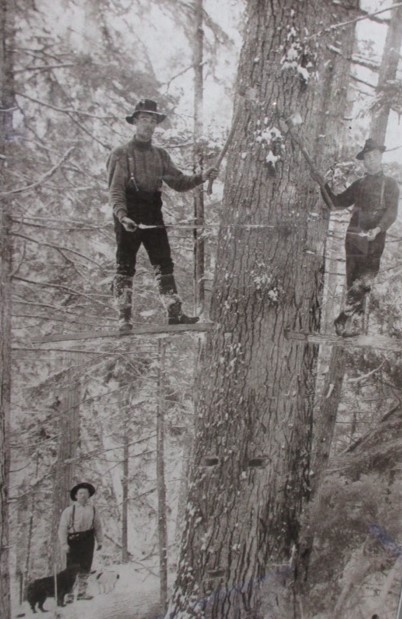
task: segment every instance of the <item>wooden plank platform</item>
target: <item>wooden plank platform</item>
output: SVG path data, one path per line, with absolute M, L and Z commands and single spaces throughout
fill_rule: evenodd
M 371 348 L 375 349 L 402 353 L 402 338 L 392 337 L 380 335 L 361 335 L 350 337 L 342 337 L 331 334 L 310 334 L 299 332 L 288 331 L 286 334 L 287 339 L 302 344 L 315 344 L 333 346 L 340 346 L 346 348 Z
M 132 337 L 142 337 L 151 335 L 155 335 L 161 337 L 166 337 L 188 332 L 199 333 L 210 331 L 214 324 L 213 323 L 197 323 L 190 325 L 186 324 L 172 325 L 141 325 L 135 326 L 131 332 L 123 334 L 113 330 L 107 331 L 90 331 L 71 333 L 64 333 L 56 334 L 39 338 L 32 338 L 31 343 L 42 344 L 56 342 L 61 342 L 85 340 L 91 340 L 109 338 L 114 338 L 117 340 L 126 340 Z

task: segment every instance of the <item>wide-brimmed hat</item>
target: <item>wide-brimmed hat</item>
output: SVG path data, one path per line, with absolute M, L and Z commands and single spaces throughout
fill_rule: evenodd
M 73 501 L 77 500 L 76 499 L 76 495 L 79 489 L 84 488 L 88 490 L 90 496 L 91 496 L 95 494 L 95 488 L 92 484 L 85 482 L 81 482 L 73 487 L 70 492 L 70 496 Z
M 374 150 L 378 150 L 383 153 L 386 149 L 387 148 L 383 145 L 378 144 L 374 139 L 370 138 L 368 139 L 367 139 L 364 146 L 362 150 L 357 154 L 356 159 L 360 160 L 364 160 L 364 155 Z
M 146 99 L 142 99 L 136 104 L 134 112 L 130 116 L 126 116 L 126 121 L 130 124 L 134 124 L 134 120 L 138 114 L 142 112 L 154 115 L 156 117 L 158 124 L 162 122 L 166 118 L 166 114 L 161 113 L 157 111 L 157 104 L 154 100 Z

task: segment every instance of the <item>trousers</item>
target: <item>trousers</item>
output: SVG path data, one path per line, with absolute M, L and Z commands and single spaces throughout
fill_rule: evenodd
M 364 296 L 370 291 L 372 282 L 379 272 L 381 259 L 385 245 L 385 233 L 380 233 L 373 241 L 369 241 L 365 238 L 361 238 L 356 235 L 351 234 L 347 234 L 345 242 L 346 258 L 346 276 L 347 296 L 346 301 L 347 305 L 363 307 Z
M 87 574 L 90 572 L 93 559 L 95 542 L 94 530 L 90 528 L 90 530 L 78 533 L 75 533 L 69 537 L 68 542 L 70 549 L 67 555 L 67 567 L 74 565 L 80 565 L 80 573 Z
M 117 246 L 116 255 L 116 274 L 131 277 L 135 274 L 136 258 L 139 248 L 143 244 L 157 278 L 173 274 L 174 264 L 171 255 L 171 250 L 167 233 L 162 216 L 162 201 L 160 192 L 146 192 L 130 186 L 126 191 L 127 216 L 134 220 L 137 224 L 156 225 L 161 227 L 150 229 L 138 229 L 133 232 L 127 232 L 115 216 L 114 225 Z

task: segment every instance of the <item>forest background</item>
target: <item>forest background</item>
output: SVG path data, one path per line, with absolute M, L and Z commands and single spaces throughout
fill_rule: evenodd
M 105 525 L 105 544 L 96 557 L 96 566 L 120 571 L 121 578 L 115 593 L 97 597 L 85 610 L 89 617 L 156 617 L 166 606 L 177 573 L 195 426 L 195 406 L 199 395 L 204 335 L 60 341 L 44 345 L 39 340 L 62 333 L 106 331 L 115 328 L 116 320 L 110 290 L 114 267 L 114 237 L 105 181 L 105 163 L 110 150 L 131 138 L 131 128 L 123 121 L 140 97 L 155 98 L 170 117 L 155 137 L 182 169 L 190 172 L 215 159 L 231 125 L 239 56 L 245 31 L 246 2 L 122 1 L 48 2 L 41 0 L 28 6 L 3 2 L 3 37 L 7 46 L 2 56 L 3 110 L 13 110 L 4 114 L 2 161 L 3 192 L 2 255 L 2 409 L 5 413 L 2 509 L 10 528 L 2 524 L 3 569 L 8 568 L 10 583 L 3 578 L 2 602 L 5 616 L 11 611 L 6 588 L 10 585 L 13 615 L 18 611 L 27 580 L 52 573 L 55 565 L 61 566 L 56 533 L 61 510 L 68 504 L 68 490 L 76 480 L 90 480 L 97 488 L 96 503 Z M 312 618 L 366 616 L 380 608 L 385 616 L 394 616 L 399 597 L 401 465 L 400 355 L 375 348 L 348 349 L 334 370 L 330 347 L 320 347 L 315 394 L 316 419 L 324 418 L 330 394 L 336 394 L 334 425 L 316 423 L 317 435 L 328 430 L 330 461 L 321 461 L 321 484 L 299 516 L 314 533 L 306 591 L 298 594 L 297 612 Z M 400 181 L 402 174 L 400 71 L 382 87 L 378 79 L 389 24 L 389 12 L 356 24 L 343 134 L 339 136 L 333 167 L 323 170 L 339 191 L 363 172 L 353 159 L 367 137 L 373 118 L 387 110 L 386 171 Z M 210 198 L 199 192 L 179 194 L 164 190 L 166 221 L 191 223 L 204 203 L 206 227 L 195 231 L 173 227 L 170 231 L 178 281 L 186 304 L 208 317 L 216 268 L 225 174 L 223 169 Z M 370 302 L 369 332 L 393 337 L 401 334 L 400 261 L 401 221 L 390 232 L 381 271 Z M 329 332 L 343 291 L 343 238 L 348 214 L 341 213 L 331 219 L 326 261 L 322 332 Z M 163 324 L 165 320 L 147 260 L 142 254 L 135 282 L 135 323 Z M 360 12 L 385 8 L 386 2 L 360 4 Z M 316 149 L 302 126 L 300 130 L 310 150 Z M 265 274 L 256 274 L 260 288 L 266 284 Z M 11 399 L 7 406 L 8 376 L 11 380 Z M 64 616 L 73 617 L 78 610 L 70 607 Z M 317 202 L 319 189 L 311 183 Z

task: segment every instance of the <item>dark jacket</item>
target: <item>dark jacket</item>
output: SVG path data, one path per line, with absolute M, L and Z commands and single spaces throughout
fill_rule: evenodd
M 367 174 L 362 178 L 357 180 L 353 183 L 343 192 L 337 195 L 332 192 L 327 184 L 326 188 L 335 208 L 345 208 L 354 205 L 351 218 L 348 229 L 348 233 L 354 233 L 366 232 L 371 229 L 379 227 L 384 234 L 396 219 L 398 212 L 398 206 L 399 188 L 397 183 L 393 178 L 386 176 L 382 171 L 373 175 Z
M 135 185 L 143 192 L 149 192 L 150 194 L 161 191 L 163 181 L 175 191 L 187 191 L 202 183 L 202 174 L 190 175 L 185 175 L 175 166 L 167 152 L 163 149 L 152 145 L 152 143 L 145 143 L 137 141 L 134 137 L 130 142 L 112 152 L 107 163 L 110 205 L 112 206 L 114 215 L 120 220 L 127 215 L 127 189 L 134 184 L 130 179 L 133 170 L 134 173 Z M 130 156 L 132 163 L 130 167 Z

